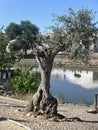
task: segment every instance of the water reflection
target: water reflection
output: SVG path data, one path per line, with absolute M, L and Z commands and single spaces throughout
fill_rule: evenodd
M 98 72 L 93 72 L 93 81 L 94 83 L 98 83 Z
M 82 100 L 87 104 L 93 104 L 93 94 L 96 92 L 98 92 L 98 72 L 89 71 L 79 70 L 81 71 L 75 70 L 73 71 L 68 69 L 64 70 L 60 68 L 54 68 L 51 73 L 51 87 L 50 91 L 52 95 L 58 98 L 61 96 L 64 98 L 65 102 L 72 103 L 78 103 Z M 37 68 L 33 68 L 32 72 L 39 72 L 39 69 Z
M 51 77 L 51 90 L 50 90 L 52 94 L 53 95 L 57 97 L 59 97 L 61 94 L 65 100 L 65 102 L 78 103 L 81 101 L 79 100 L 84 100 L 85 103 L 89 104 L 93 104 L 93 94 L 96 92 L 98 92 L 98 75 L 97 71 L 96 73 L 92 71 L 81 71 L 83 70 L 79 71 L 75 70 L 76 71 L 66 70 L 56 68 L 52 70 Z M 77 76 L 76 78 L 75 74 L 81 75 L 79 77 Z
M 98 83 L 97 85 L 98 79 L 98 74 L 97 76 L 98 72 L 88 71 L 80 71 L 74 70 L 76 71 L 69 70 L 65 70 L 65 71 L 62 69 L 57 69 L 59 68 L 55 69 L 57 68 L 53 69 L 52 73 L 51 74 L 52 79 L 58 79 L 63 81 L 64 80 L 68 80 L 68 81 L 73 83 L 74 84 L 80 85 L 82 87 L 87 89 L 98 88 Z M 80 77 L 76 77 L 75 74 L 76 72 L 79 76 L 80 74 Z M 96 77 L 95 75 L 96 73 Z
M 61 96 L 64 98 L 65 102 L 72 103 L 78 103 L 82 100 L 87 104 L 93 104 L 93 94 L 96 92 L 98 92 L 98 72 L 79 70 L 81 71 L 76 70 L 72 70 L 74 71 L 68 69 L 64 70 L 60 68 L 54 68 L 51 73 L 51 82 L 50 80 L 51 86 L 50 91 L 52 95 L 58 98 Z M 10 77 L 13 77 L 14 75 L 13 70 L 8 71 L 10 72 L 5 71 L 1 73 L 0 74 L 0 78 L 3 79 Z M 34 69 L 30 72 L 40 72 L 38 68 L 32 68 Z

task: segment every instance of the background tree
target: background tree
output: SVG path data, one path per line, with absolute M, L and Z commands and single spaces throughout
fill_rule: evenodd
M 18 24 L 14 23 L 11 23 L 6 27 L 5 32 L 8 36 L 10 40 L 16 39 L 17 37 L 21 35 L 22 31 L 21 32 L 21 28 Z
M 27 49 L 30 49 L 31 45 L 32 47 L 32 42 L 33 44 L 36 38 L 36 35 L 40 34 L 39 33 L 39 28 L 35 25 L 33 24 L 29 21 L 21 21 L 21 22 L 20 26 L 22 31 L 22 35 L 19 40 L 20 42 L 21 48 L 24 50 L 25 54 L 26 57 L 27 53 Z
M 7 46 L 8 44 L 8 37 L 2 32 L 2 29 L 0 30 L 0 67 L 3 68 L 5 66 L 5 67 L 9 67 L 13 61 L 11 55 L 8 53 L 6 49 Z M 10 63 L 10 64 L 9 63 Z M 9 64 L 9 65 L 8 64 Z
M 50 81 L 51 71 L 54 59 L 57 53 L 61 51 L 65 51 L 65 55 L 66 53 L 77 59 L 83 59 L 87 57 L 90 52 L 90 46 L 94 40 L 96 35 L 97 27 L 96 29 L 96 24 L 94 21 L 93 17 L 94 15 L 92 11 L 87 9 L 82 9 L 77 12 L 75 12 L 71 9 L 69 9 L 69 14 L 67 15 L 57 16 L 56 19 L 56 24 L 51 28 L 53 33 L 49 36 L 45 35 L 43 35 L 43 38 L 37 40 L 33 47 L 34 53 L 35 51 L 35 56 L 39 65 L 40 70 L 41 74 L 41 81 L 37 92 L 33 95 L 32 100 L 29 105 L 28 108 L 30 111 L 37 111 L 37 112 L 41 110 L 45 114 L 53 115 L 57 115 L 57 108 L 58 104 L 56 99 L 51 95 L 49 90 L 50 88 Z M 39 40 L 39 44 L 37 43 Z
M 16 50 L 14 51 L 17 51 L 21 49 L 23 50 L 25 55 L 27 55 L 27 50 L 31 48 L 29 47 L 31 47 L 33 42 L 35 41 L 37 33 L 38 35 L 39 33 L 39 28 L 35 25 L 33 24 L 29 21 L 21 21 L 20 25 L 19 25 L 15 23 L 10 23 L 8 27 L 7 27 L 5 31 L 8 36 L 9 36 L 10 40 L 15 40 L 16 38 L 16 41 L 11 44 L 11 49 L 15 50 L 14 49 Z

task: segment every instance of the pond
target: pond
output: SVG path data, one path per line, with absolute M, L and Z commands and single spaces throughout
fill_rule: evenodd
M 65 101 L 63 102 L 69 103 L 73 103 L 77 104 L 82 102 L 88 104 L 88 105 L 92 105 L 93 103 L 93 97 L 94 99 L 93 94 L 97 92 L 98 92 L 98 72 L 96 71 L 79 70 L 74 70 L 59 68 L 53 68 L 51 74 L 51 80 L 50 82 L 51 86 L 50 91 L 52 95 L 59 99 L 61 98 Z M 37 68 L 33 68 L 32 72 L 39 72 L 39 69 Z M 5 71 L 2 75 L 3 80 L 4 79 L 8 76 L 10 75 L 5 75 Z M 11 76 L 13 76 L 12 74 Z
M 76 104 L 81 102 L 81 100 L 84 104 L 85 103 L 89 105 L 92 105 L 93 103 L 93 94 L 96 92 L 98 92 L 98 72 L 88 71 L 84 70 L 78 71 L 80 70 L 74 70 L 66 69 L 66 70 L 59 68 L 55 68 L 52 70 L 51 77 L 51 83 L 50 81 L 51 86 L 50 90 L 51 94 L 57 98 L 63 98 L 66 103 L 74 103 Z M 36 68 L 34 68 L 33 71 L 40 71 Z

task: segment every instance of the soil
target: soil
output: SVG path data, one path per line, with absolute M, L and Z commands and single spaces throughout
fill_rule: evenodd
M 18 100 L 11 98 L 4 97 L 0 96 L 0 114 L 1 118 L 4 118 L 12 120 L 17 122 L 20 123 L 25 126 L 31 129 L 32 130 L 98 130 L 98 113 L 90 113 L 88 112 L 93 112 L 94 109 L 92 104 L 92 106 L 87 106 L 83 104 L 84 105 L 74 104 L 59 104 L 58 109 L 58 113 L 61 114 L 67 118 L 63 119 L 50 118 L 49 115 L 45 116 L 40 115 L 36 116 L 35 115 L 35 114 L 31 112 L 29 113 L 25 113 L 24 109 L 25 110 L 28 103 L 28 101 L 22 100 Z M 23 130 L 23 129 L 18 129 L 16 128 L 20 126 L 12 126 L 13 125 L 9 123 L 7 126 L 7 123 L 4 123 L 2 128 L 6 128 L 5 129 L 1 129 L 1 125 L 2 126 L 0 123 L 0 130 L 13 130 L 11 129 L 19 130 Z M 10 125 L 13 127 L 10 129 L 7 129 L 8 125 Z M 1 124 L 3 122 L 1 121 L 0 121 Z M 25 128 L 24 129 L 25 130 L 26 130 Z

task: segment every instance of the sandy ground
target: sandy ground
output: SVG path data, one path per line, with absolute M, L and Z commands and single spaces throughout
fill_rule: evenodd
M 0 121 L 0 130 L 27 130 L 29 129 L 24 127 L 26 126 L 23 126 L 23 125 L 12 120 L 7 120 L 9 119 L 3 118 L 1 116 Z
M 9 117 L 10 114 L 14 115 L 15 111 L 19 112 L 18 111 L 18 109 L 17 102 L 21 103 L 20 102 L 22 103 L 23 101 L 18 100 L 10 98 L 0 96 L 0 130 L 32 130 L 28 127 L 24 125 L 26 124 L 22 124 L 21 121 L 16 121 L 18 120 L 13 119 L 13 116 L 11 116 L 12 118 Z M 17 110 L 16 108 L 14 112 L 13 113 L 12 108 L 13 106 L 14 108 L 16 104 L 17 108 Z M 8 108 L 9 105 L 9 110 Z M 7 114 L 4 114 L 5 113 Z
M 58 108 L 58 112 L 63 115 L 66 116 L 67 120 L 61 120 L 49 119 L 45 119 L 47 118 L 40 115 L 35 118 L 35 116 L 33 113 L 29 113 L 25 114 L 26 113 L 22 111 L 27 107 L 28 101 L 22 101 L 5 97 L 0 96 L 0 115 L 2 118 L 3 119 L 8 118 L 6 119 L 10 119 L 19 123 L 22 125 L 26 126 L 26 127 L 31 129 L 32 130 L 98 130 L 98 113 L 96 114 L 89 113 L 86 111 L 90 111 L 94 109 L 93 106 L 80 105 L 68 104 L 59 104 Z M 0 130 L 27 130 L 21 126 L 14 124 L 5 120 L 0 120 Z

